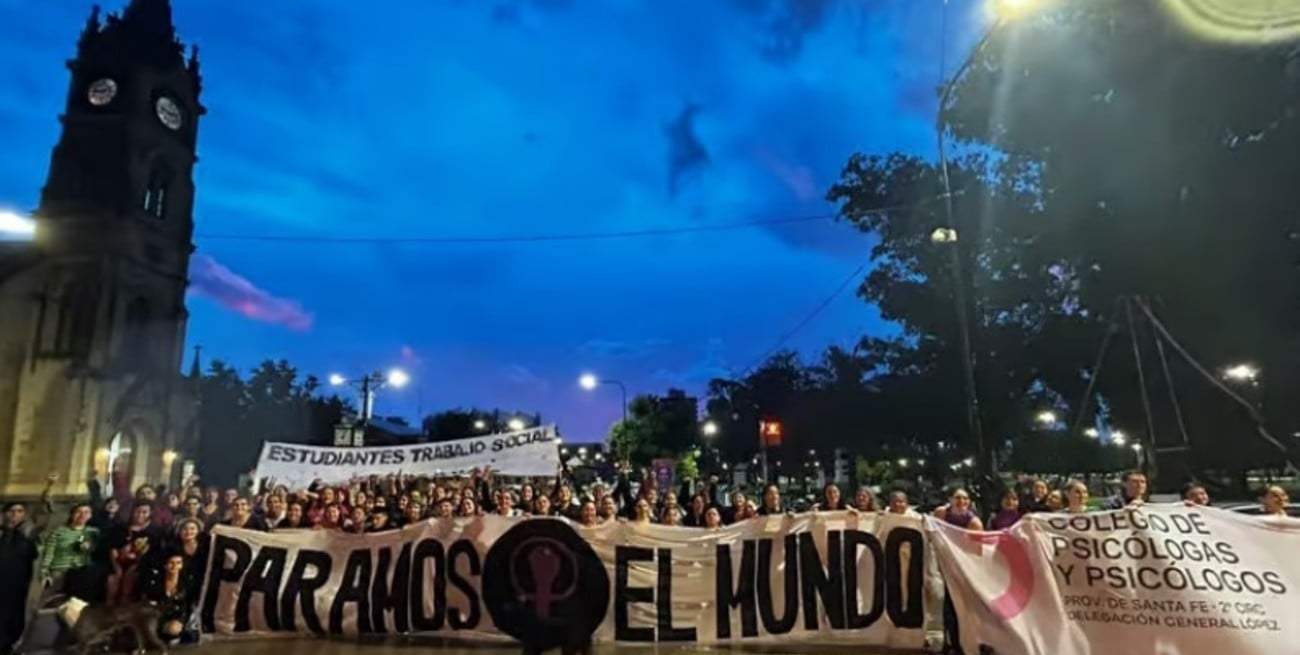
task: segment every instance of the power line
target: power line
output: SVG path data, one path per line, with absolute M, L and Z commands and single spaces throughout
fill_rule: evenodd
M 196 238 L 208 241 L 234 241 L 317 244 L 322 243 L 355 244 L 392 244 L 411 243 L 434 244 L 479 244 L 609 240 L 697 233 L 720 232 L 761 227 L 804 224 L 832 220 L 841 216 L 848 218 L 898 211 L 921 206 L 945 197 L 940 194 L 911 203 L 904 203 L 865 210 L 852 215 L 835 212 L 714 224 L 597 232 L 520 235 L 420 236 L 341 236 L 319 235 L 215 233 L 211 234 L 200 233 Z
M 827 296 L 790 329 L 781 335 L 773 346 L 766 351 L 749 366 L 742 370 L 741 375 L 746 375 L 760 366 L 786 345 L 788 341 L 813 322 L 819 316 L 856 280 L 863 274 L 870 262 L 864 262 L 840 282 L 831 294 Z
M 836 212 L 802 216 L 717 224 L 600 232 L 486 236 L 352 236 L 296 235 L 214 234 L 200 234 L 198 238 L 206 240 L 312 243 L 337 243 L 360 244 L 404 243 L 456 244 L 515 243 L 560 241 L 608 240 L 694 233 L 728 231 L 748 228 L 807 223 L 825 221 L 836 218 Z M 888 211 L 895 208 L 883 208 L 875 211 Z

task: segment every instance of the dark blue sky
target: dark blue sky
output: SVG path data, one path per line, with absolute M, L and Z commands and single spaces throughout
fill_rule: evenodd
M 822 196 L 854 150 L 933 152 L 934 89 L 940 81 L 942 0 L 275 0 L 173 0 L 179 33 L 202 48 L 207 116 L 201 125 L 190 341 L 241 367 L 281 356 L 320 376 L 401 364 L 418 384 L 381 397 L 379 412 L 414 415 L 416 408 L 479 405 L 539 410 L 574 439 L 599 438 L 619 413 L 616 389 L 584 393 L 575 381 L 586 370 L 627 382 L 631 394 L 681 386 L 698 392 L 709 378 L 744 368 L 776 344 L 866 259 L 871 240 L 832 220 L 616 239 L 457 243 L 344 243 L 233 239 L 228 236 L 349 237 L 501 237 L 693 228 L 832 213 Z M 68 80 L 64 67 L 92 1 L 0 0 L 0 207 L 33 208 L 42 182 Z M 809 352 L 886 328 L 871 308 L 846 291 L 788 344 Z M 960 58 L 985 19 L 972 2 L 955 2 L 950 8 L 949 58 Z

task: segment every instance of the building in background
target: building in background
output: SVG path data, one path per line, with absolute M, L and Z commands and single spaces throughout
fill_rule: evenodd
M 131 0 L 122 12 L 101 21 L 97 8 L 86 23 L 69 62 L 70 81 L 60 136 L 54 147 L 35 216 L 36 236 L 30 243 L 1 243 L 0 256 L 0 496 L 19 497 L 39 493 L 51 472 L 60 475 L 59 495 L 83 495 L 85 479 L 94 471 L 128 484 L 175 479 L 193 445 L 195 409 L 193 382 L 180 375 L 188 314 L 185 302 L 193 233 L 193 200 L 201 82 L 195 49 L 187 57 L 174 29 L 169 0 Z

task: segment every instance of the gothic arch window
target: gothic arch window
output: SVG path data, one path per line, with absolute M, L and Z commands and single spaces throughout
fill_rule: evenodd
M 143 364 L 149 350 L 149 326 L 152 319 L 150 306 L 145 299 L 137 297 L 127 305 L 125 313 L 125 326 L 120 353 L 132 364 Z
M 89 285 L 82 283 L 70 283 L 64 289 L 59 300 L 55 328 L 53 350 L 58 353 L 85 354 L 89 352 L 94 329 L 95 312 L 96 308 L 94 291 Z
M 171 171 L 163 165 L 155 165 L 151 171 L 142 198 L 142 208 L 149 216 L 161 220 L 165 218 L 170 199 L 169 196 L 172 179 Z

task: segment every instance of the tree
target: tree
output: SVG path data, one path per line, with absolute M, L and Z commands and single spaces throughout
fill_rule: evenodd
M 542 416 L 538 414 L 530 415 L 524 412 L 506 411 L 500 409 L 484 410 L 476 408 L 455 408 L 426 416 L 422 422 L 423 430 L 431 441 L 439 442 L 467 438 L 511 431 L 510 422 L 517 419 L 530 426 L 542 425 Z
M 903 332 L 898 339 L 869 341 L 870 356 L 881 364 L 882 373 L 873 380 L 880 390 L 885 422 L 891 430 L 911 432 L 904 439 L 925 450 L 941 442 L 957 442 L 968 456 L 979 449 L 965 421 L 966 398 L 957 299 L 964 297 L 977 369 L 975 381 L 986 453 L 1000 450 L 1002 441 L 1032 438 L 1027 421 L 1044 394 L 1082 392 L 1085 382 L 1076 366 L 1058 366 L 1060 349 L 1088 339 L 1095 327 L 1093 317 L 1071 312 L 1072 289 L 1061 281 L 1059 261 L 1041 246 L 1039 201 L 1032 189 L 1032 169 L 1024 162 L 977 152 L 952 162 L 949 173 L 955 193 L 951 226 L 943 202 L 943 171 L 915 155 L 853 156 L 827 197 L 840 205 L 843 218 L 879 239 L 871 254 L 875 266 L 859 289 L 859 295 L 879 308 L 883 317 L 897 324 Z M 939 226 L 956 230 L 956 241 L 931 238 Z
M 855 466 L 854 478 L 856 485 L 861 486 L 883 485 L 894 481 L 893 471 L 892 467 L 888 461 L 877 461 L 873 463 L 865 457 L 858 455 L 855 459 Z
M 253 468 L 265 441 L 324 444 L 332 443 L 333 428 L 351 408 L 347 402 L 335 395 L 321 396 L 319 381 L 313 376 L 302 377 L 294 367 L 284 360 L 263 362 L 252 371 L 245 381 L 236 370 L 219 360 L 214 360 L 199 382 L 200 405 L 199 414 L 201 473 L 206 480 L 219 484 L 232 484 L 237 477 Z
M 698 418 L 698 400 L 679 389 L 670 389 L 663 395 L 646 394 L 634 397 L 628 406 L 628 419 L 613 424 L 607 441 L 616 460 L 626 459 L 637 465 L 647 465 L 651 459 L 658 457 L 677 458 L 694 449 L 700 442 L 700 426 Z
M 1201 468 L 1241 467 L 1277 459 L 1277 451 L 1240 447 L 1253 428 L 1224 393 L 1173 354 L 1169 378 L 1148 329 L 1138 326 L 1145 353 L 1136 359 L 1128 347 L 1128 318 L 1117 297 L 1146 297 L 1178 340 L 1211 371 L 1244 358 L 1266 367 L 1259 398 L 1276 432 L 1291 433 L 1300 423 L 1300 409 L 1291 401 L 1300 389 L 1300 278 L 1294 271 L 1300 253 L 1293 188 L 1300 162 L 1291 152 L 1300 132 L 1294 109 L 1299 68 L 1291 44 L 1254 47 L 1227 46 L 1187 34 L 1158 3 L 1100 0 L 1052 4 L 1042 14 L 995 33 L 956 87 L 943 118 L 958 138 L 979 149 L 993 148 L 1034 173 L 1026 183 L 1040 203 L 1035 246 L 1068 283 L 1075 312 L 1120 324 L 1121 353 L 1104 367 L 1097 389 L 1114 421 L 1131 433 L 1147 432 L 1147 406 L 1152 404 L 1156 436 L 1177 436 L 1179 430 L 1168 386 L 1172 386 Z M 1058 365 L 1090 370 L 1097 348 L 1071 347 L 1072 355 L 1057 358 Z M 1143 403 L 1136 367 L 1143 361 L 1151 402 Z M 1001 224 L 1001 212 L 971 213 Z
M 607 439 L 608 447 L 615 462 L 626 461 L 644 466 L 652 459 L 654 451 L 650 446 L 650 437 L 648 427 L 644 422 L 631 419 L 624 421 L 618 421 L 611 428 Z
M 676 479 L 680 482 L 699 479 L 700 473 L 697 451 L 689 450 L 677 457 L 676 462 Z

